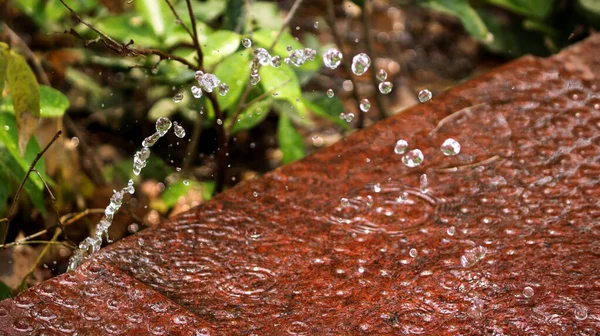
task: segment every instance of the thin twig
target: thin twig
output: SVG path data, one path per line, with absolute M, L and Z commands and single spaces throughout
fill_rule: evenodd
M 45 147 L 44 147 L 42 151 L 38 153 L 33 161 L 30 166 L 25 176 L 21 182 L 17 190 L 14 198 L 8 213 L 6 224 L 4 224 L 0 230 L 1 235 L 0 238 L 0 244 L 4 244 L 8 230 L 9 225 L 15 214 L 20 195 L 25 183 L 39 160 L 47 150 L 59 137 L 63 133 L 60 129 Z
M 338 32 L 336 26 L 336 20 L 334 4 L 333 0 L 327 0 L 327 21 L 334 39 L 335 43 L 343 54 L 347 55 L 344 50 L 341 37 Z M 361 103 L 360 102 L 360 98 L 358 93 L 358 89 L 356 85 L 356 81 L 353 79 L 354 75 L 351 70 L 349 57 L 344 57 L 340 65 L 341 69 L 345 74 L 348 79 L 352 84 L 353 89 L 352 90 L 353 97 L 357 104 Z M 357 128 L 364 128 L 364 112 L 357 108 L 358 117 Z
M 63 215 L 59 220 L 64 221 L 63 226 L 67 227 L 78 220 L 90 214 L 100 214 L 104 213 L 105 209 L 96 208 L 94 209 L 87 209 L 82 212 L 78 213 L 74 213 Z M 56 228 L 56 225 L 40 231 L 25 237 L 17 241 L 12 242 L 7 244 L 0 245 L 0 249 L 8 248 L 14 246 L 23 244 L 29 241 L 34 238 L 36 238 L 45 234 L 50 230 Z
M 372 8 L 370 0 L 364 0 L 363 8 L 362 12 L 363 26 L 363 33 L 365 40 L 366 47 L 368 55 L 372 58 L 373 62 L 373 66 L 370 72 L 371 74 L 371 82 L 375 90 L 375 101 L 381 118 L 387 117 L 387 113 L 385 111 L 385 107 L 382 98 L 382 96 L 378 89 L 378 81 L 376 72 L 375 65 L 377 58 L 373 44 L 373 40 L 370 32 L 372 28 L 371 25 Z
M 466 107 L 451 114 L 442 119 L 432 131 L 430 131 L 428 135 L 430 136 L 436 132 L 445 124 L 461 115 L 461 114 L 470 112 L 471 110 L 479 107 L 485 105 L 482 103 L 471 106 L 467 107 Z
M 203 53 L 201 48 L 199 44 L 197 31 L 196 24 L 196 20 L 190 0 L 186 0 L 188 11 L 191 21 L 193 36 L 192 36 L 194 44 L 195 45 L 198 57 L 198 64 L 199 68 L 203 68 Z
M 303 0 L 296 0 L 287 15 L 282 24 L 282 26 L 270 47 L 268 49 L 269 52 L 273 49 L 282 35 L 284 31 L 285 28 L 293 18 L 295 14 Z
M 482 161 L 471 164 L 461 166 L 446 168 L 440 168 L 434 169 L 435 172 L 444 173 L 448 173 L 461 172 L 469 169 L 488 164 L 492 163 L 500 159 L 500 155 L 495 155 L 491 157 Z

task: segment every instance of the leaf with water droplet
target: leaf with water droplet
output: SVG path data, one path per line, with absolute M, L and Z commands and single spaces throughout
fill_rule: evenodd
M 283 64 L 280 68 L 266 67 L 261 67 L 259 72 L 262 79 L 260 83 L 265 91 L 276 93 L 278 94 L 277 99 L 286 99 L 294 108 L 296 113 L 302 116 L 306 115 L 305 106 L 302 100 L 302 91 L 297 76 L 289 65 Z
M 283 163 L 286 164 L 304 157 L 305 153 L 303 138 L 296 130 L 288 117 L 284 114 L 280 114 L 280 117 L 278 127 L 278 138 L 279 146 L 283 154 Z
M 217 99 L 222 110 L 225 110 L 235 104 L 240 97 L 249 79 L 250 71 L 250 64 L 251 54 L 250 50 L 242 50 L 244 51 L 233 53 L 235 54 L 229 56 L 216 66 L 214 73 L 220 80 L 229 86 L 229 92 L 224 96 L 218 95 Z
M 304 94 L 304 103 L 310 111 L 316 115 L 335 123 L 345 129 L 349 129 L 348 123 L 338 117 L 344 110 L 343 105 L 339 98 L 335 97 L 329 98 L 327 95 L 320 92 L 310 92 Z
M 232 31 L 220 30 L 207 36 L 207 41 L 203 43 L 202 48 L 204 55 L 204 68 L 211 68 L 219 62 L 236 51 L 240 45 L 241 39 L 240 35 Z
M 18 145 L 20 153 L 24 154 L 27 143 L 37 128 L 40 115 L 40 90 L 35 76 L 23 57 L 11 51 L 6 53 L 7 59 L 7 70 L 6 81 L 12 97 L 18 132 Z

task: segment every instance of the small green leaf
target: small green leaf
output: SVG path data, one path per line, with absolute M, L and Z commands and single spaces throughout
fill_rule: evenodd
M 272 99 L 267 99 L 262 101 L 254 103 L 248 108 L 238 116 L 238 120 L 228 120 L 228 124 L 229 123 L 233 122 L 234 124 L 232 131 L 232 135 L 242 130 L 250 129 L 261 123 L 268 115 L 270 111 L 272 104 Z
M 129 43 L 132 39 L 135 45 L 147 47 L 161 47 L 161 42 L 159 36 L 154 33 L 152 28 L 148 22 L 141 20 L 141 16 L 131 13 L 127 14 L 106 17 L 99 19 L 95 26 L 101 31 L 117 41 L 123 43 Z
M 283 163 L 286 164 L 299 159 L 305 156 L 305 149 L 302 136 L 296 131 L 289 118 L 284 114 L 280 114 L 280 117 L 278 127 L 278 138 L 279 146 L 283 154 Z
M 208 36 L 206 42 L 202 43 L 202 48 L 204 55 L 204 67 L 210 68 L 226 57 L 234 53 L 239 47 L 241 39 L 240 35 L 234 32 L 222 30 L 220 30 L 213 33 Z
M 40 90 L 35 76 L 23 57 L 13 52 L 9 52 L 7 59 L 7 83 L 12 97 L 18 130 L 18 147 L 22 155 L 29 140 L 37 128 L 40 115 Z
M 0 281 L 0 301 L 5 299 L 8 298 L 12 297 L 12 292 L 11 288 L 7 286 L 4 282 Z
M 325 93 L 319 92 L 313 92 L 304 94 L 304 101 L 309 110 L 315 114 L 341 126 L 345 130 L 349 129 L 348 123 L 340 118 L 340 114 L 344 112 L 344 108 L 342 103 L 338 97 L 329 98 Z
M 68 98 L 59 91 L 48 86 L 42 85 L 40 88 L 40 102 L 41 106 L 40 117 L 59 117 L 64 115 L 69 106 Z
M 245 88 L 249 79 L 251 63 L 250 50 L 244 50 L 244 51 L 233 53 L 235 54 L 229 56 L 216 66 L 214 73 L 221 81 L 229 86 L 229 92 L 224 96 L 218 95 L 217 98 L 220 106 L 222 110 L 225 110 L 237 102 Z
M 438 11 L 455 16 L 459 19 L 468 33 L 479 41 L 489 43 L 491 36 L 485 24 L 474 9 L 469 4 L 468 0 L 428 0 L 419 2 L 419 4 L 423 7 Z
M 294 107 L 295 113 L 301 116 L 305 116 L 306 112 L 305 106 L 302 100 L 302 95 L 301 88 L 296 75 L 289 65 L 283 63 L 278 69 L 270 66 L 264 66 L 260 68 L 259 72 L 261 79 L 260 83 L 266 92 L 271 92 L 276 99 L 282 99 L 286 100 Z
M 187 182 L 185 184 L 183 180 L 176 180 L 167 187 L 161 196 L 162 199 L 166 206 L 169 208 L 173 207 L 178 201 L 180 197 L 184 196 L 191 191 L 195 191 L 201 194 L 205 201 L 210 199 L 214 188 L 214 182 L 200 182 L 193 180 L 184 180 Z
M 497 6 L 505 8 L 522 15 L 533 18 L 542 19 L 546 17 L 551 11 L 554 5 L 554 0 L 487 0 L 488 2 Z M 597 3 L 597 0 L 592 0 Z

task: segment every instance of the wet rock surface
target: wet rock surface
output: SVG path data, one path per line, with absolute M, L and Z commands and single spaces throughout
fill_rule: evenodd
M 105 248 L 82 268 L 46 282 L 0 304 L 0 330 L 9 335 L 34 334 L 43 330 L 58 332 L 64 323 L 71 324 L 72 333 L 91 335 L 122 334 L 153 334 L 152 328 L 165 328 L 164 334 L 200 335 L 205 334 L 247 335 L 302 334 L 337 335 L 342 334 L 597 335 L 600 327 L 600 92 L 599 34 L 549 59 L 525 57 L 453 89 L 439 97 L 353 135 L 305 159 L 238 186 L 207 203 L 162 224 L 159 228 L 147 230 Z M 418 167 L 408 168 L 393 150 L 398 139 L 406 139 L 410 149 L 421 149 L 425 159 Z M 439 148 L 450 137 L 461 145 L 460 154 L 447 157 Z M 421 174 L 427 174 L 428 189 L 425 194 L 419 189 Z M 141 313 L 141 326 L 129 320 Z M 152 310 L 154 302 L 160 302 L 161 311 Z M 114 331 L 105 330 L 114 323 L 121 329 Z M 85 317 L 96 314 L 97 321 Z

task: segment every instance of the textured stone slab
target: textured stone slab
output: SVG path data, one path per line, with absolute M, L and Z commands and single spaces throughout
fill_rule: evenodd
M 237 187 L 155 229 L 141 232 L 100 251 L 95 262 L 110 264 L 152 288 L 192 312 L 217 334 L 238 335 L 312 334 L 325 335 L 367 334 L 558 335 L 597 335 L 600 328 L 600 64 L 600 35 L 596 35 L 548 60 L 527 56 L 453 89 L 427 103 L 379 123 L 309 157 Z M 398 138 L 407 140 L 411 149 L 422 149 L 425 159 L 422 165 L 409 169 L 393 149 Z M 463 146 L 459 155 L 447 157 L 438 149 L 446 138 L 454 138 Z M 427 174 L 430 186 L 426 194 L 419 190 L 420 175 Z M 43 300 L 35 288 L 32 300 Z M 73 300 L 86 300 L 84 295 L 73 295 Z M 14 307 L 20 298 L 3 305 Z

